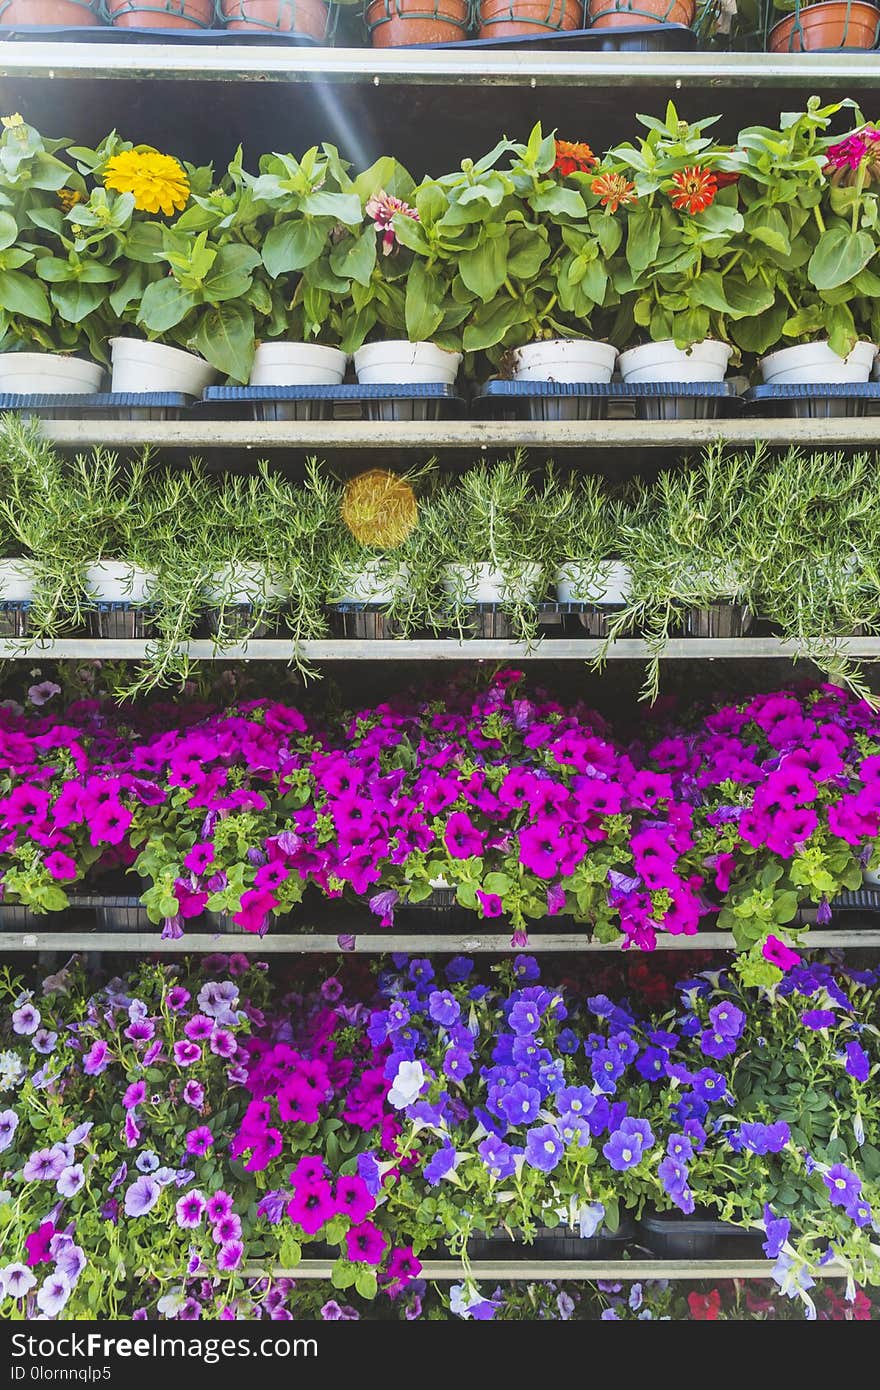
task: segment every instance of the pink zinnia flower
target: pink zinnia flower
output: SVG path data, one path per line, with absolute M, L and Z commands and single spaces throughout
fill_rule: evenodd
M 394 215 L 401 214 L 415 221 L 420 220 L 417 210 L 395 196 L 387 194 L 384 189 L 379 189 L 368 201 L 365 208 L 366 213 L 376 224 L 377 232 L 381 234 L 383 254 L 387 256 L 391 254 L 398 242 L 393 223 Z

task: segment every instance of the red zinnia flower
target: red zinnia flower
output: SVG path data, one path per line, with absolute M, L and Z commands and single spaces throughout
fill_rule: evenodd
M 691 216 L 707 209 L 713 201 L 719 186 L 716 176 L 709 171 L 696 166 L 690 166 L 672 175 L 672 181 L 676 188 L 670 192 L 670 199 L 674 208 L 678 210 L 686 210 Z
M 587 143 L 556 140 L 556 158 L 553 168 L 559 171 L 564 177 L 576 172 L 588 173 L 598 161 Z
M 597 177 L 592 181 L 591 188 L 592 193 L 599 197 L 601 205 L 607 207 L 611 213 L 615 213 L 619 207 L 634 204 L 637 200 L 635 193 L 635 185 L 620 174 L 608 172 Z

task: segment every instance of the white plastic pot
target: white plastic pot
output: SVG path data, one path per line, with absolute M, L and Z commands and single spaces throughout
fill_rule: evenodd
M 126 602 L 137 605 L 149 602 L 155 588 L 157 575 L 125 561 L 112 561 L 104 560 L 87 565 L 85 572 L 85 588 L 91 599 L 100 602 Z
M 0 601 L 15 603 L 30 602 L 33 598 L 36 580 L 35 567 L 31 561 L 21 558 L 0 559 Z
M 316 344 L 286 341 L 272 341 L 260 344 L 256 350 L 249 380 L 250 386 L 332 386 L 342 384 L 349 357 L 340 350 Z
M 606 343 L 585 339 L 553 339 L 532 343 L 516 349 L 512 355 L 514 362 L 513 379 L 523 381 L 552 381 L 560 383 L 610 383 L 618 355 L 616 348 Z
M 571 561 L 564 565 L 557 571 L 556 582 L 557 599 L 559 603 L 592 603 L 598 606 L 620 606 L 626 603 L 631 577 L 628 567 L 620 562 L 604 562 L 597 567 L 591 563 Z
M 395 340 L 366 344 L 354 353 L 355 369 L 359 384 L 439 384 L 452 385 L 455 381 L 463 355 L 442 349 L 431 343 Z
M 374 559 L 366 562 L 359 568 L 351 570 L 340 576 L 339 584 L 340 592 L 332 594 L 331 602 L 335 604 L 368 604 L 390 606 L 408 582 L 409 572 L 407 566 L 401 566 L 397 572 L 384 572 L 380 561 Z
M 200 397 L 204 389 L 216 380 L 218 373 L 206 360 L 196 354 L 161 344 L 133 338 L 114 338 L 110 340 L 112 368 L 112 391 L 121 393 L 175 392 Z
M 867 383 L 877 354 L 876 345 L 866 341 L 859 341 L 845 359 L 831 349 L 826 341 L 813 343 L 796 345 L 776 351 L 760 359 L 760 366 L 764 383 L 770 385 Z
M 287 592 L 272 576 L 262 563 L 249 561 L 226 562 L 217 568 L 203 590 L 205 598 L 211 604 L 243 605 L 264 602 L 271 599 L 283 599 Z
M 865 868 L 863 871 L 863 881 L 866 886 L 875 889 L 880 887 L 880 870 L 872 870 Z
M 58 354 L 29 352 L 0 353 L 0 392 L 13 394 L 93 394 L 100 391 L 104 376 L 104 368 L 98 364 L 80 358 Z
M 508 602 L 528 602 L 534 599 L 541 577 L 540 565 L 534 564 L 525 564 L 518 573 L 507 577 L 499 570 L 487 563 L 469 565 L 457 563 L 447 566 L 443 586 L 446 593 L 460 602 L 468 604 L 494 604 Z
M 729 345 L 713 339 L 706 339 L 687 350 L 678 349 L 673 340 L 664 340 L 631 349 L 620 354 L 618 366 L 625 383 L 669 382 L 722 382 L 733 350 Z

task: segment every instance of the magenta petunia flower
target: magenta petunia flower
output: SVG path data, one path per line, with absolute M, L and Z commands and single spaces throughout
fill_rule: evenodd
M 197 1127 L 186 1134 L 185 1141 L 186 1152 L 197 1156 L 204 1156 L 214 1144 L 214 1137 L 209 1127 L 204 1125 Z
M 797 952 L 793 951 L 774 935 L 770 934 L 766 940 L 762 948 L 763 957 L 781 970 L 785 972 L 800 964 L 800 957 Z
M 57 850 L 46 856 L 44 863 L 46 869 L 50 876 L 57 881 L 65 882 L 74 880 L 77 875 L 77 866 L 75 861 L 67 855 Z
M 297 1189 L 287 1205 L 286 1209 L 287 1215 L 293 1224 L 301 1227 L 305 1233 L 311 1235 L 315 1234 L 336 1214 L 337 1208 L 329 1182 L 321 1181 Z
M 349 1261 L 375 1266 L 380 1264 L 389 1244 L 387 1238 L 374 1223 L 364 1222 L 363 1224 L 350 1228 L 346 1235 L 346 1248 Z

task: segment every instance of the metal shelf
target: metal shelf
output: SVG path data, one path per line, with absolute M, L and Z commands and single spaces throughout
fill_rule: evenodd
M 854 50 L 818 54 L 774 55 L 761 52 L 614 53 L 562 51 L 556 48 L 492 51 L 300 47 L 273 45 L 144 44 L 121 40 L 95 43 L 0 42 L 0 76 L 87 79 L 121 79 L 301 84 L 315 82 L 364 85 L 534 87 L 545 84 L 579 88 L 643 86 L 677 90 L 695 85 L 728 88 L 782 87 L 812 90 L 815 86 L 838 82 L 849 89 L 877 87 L 877 55 Z
M 763 1259 L 734 1261 L 712 1260 L 676 1261 L 643 1258 L 591 1261 L 523 1259 L 472 1261 L 469 1272 L 477 1280 L 483 1279 L 508 1281 L 565 1279 L 587 1281 L 609 1278 L 631 1280 L 663 1279 L 685 1281 L 728 1279 L 766 1279 L 771 1277 L 775 1262 Z M 304 1259 L 299 1265 L 289 1268 L 251 1263 L 242 1267 L 243 1276 L 251 1278 L 267 1277 L 317 1280 L 329 1278 L 334 1264 L 333 1260 Z M 445 1282 L 462 1278 L 466 1274 L 463 1265 L 454 1259 L 425 1259 L 420 1277 Z M 837 1262 L 829 1262 L 822 1270 L 822 1278 L 845 1278 L 847 1271 Z
M 600 655 L 604 643 L 599 639 L 563 638 L 540 639 L 531 646 L 519 641 L 448 638 L 427 639 L 305 641 L 296 650 L 300 659 L 318 662 L 410 660 L 443 662 L 527 660 L 589 661 Z M 137 660 L 144 658 L 150 641 L 127 639 L 66 638 L 30 645 L 19 639 L 0 640 L 0 660 L 78 659 Z M 725 639 L 671 638 L 661 655 L 663 660 L 702 660 L 725 659 L 745 660 L 792 659 L 802 655 L 796 643 L 773 637 L 747 637 Z M 201 660 L 292 661 L 295 649 L 291 640 L 259 638 L 248 643 L 219 648 L 210 640 L 195 640 L 182 644 L 189 657 Z M 880 659 L 880 637 L 839 638 L 839 650 L 852 658 Z M 620 639 L 606 653 L 608 660 L 644 660 L 653 654 L 642 639 Z
M 119 420 L 51 420 L 41 424 L 46 437 L 59 446 L 73 448 L 102 445 L 116 449 L 151 446 L 176 449 L 295 450 L 312 453 L 339 450 L 400 450 L 509 451 L 522 446 L 552 452 L 562 449 L 590 450 L 695 449 L 720 439 L 735 445 L 751 445 L 760 440 L 776 448 L 799 444 L 812 448 L 880 447 L 880 418 L 806 419 L 735 418 L 718 420 L 642 421 L 585 421 L 569 422 L 456 420 L 421 422 L 333 421 L 303 423 L 214 420 L 194 418 L 180 421 L 138 422 Z
M 442 953 L 505 954 L 522 948 L 511 947 L 511 932 L 480 935 L 462 932 L 414 934 L 404 932 L 347 932 L 354 941 L 354 947 L 341 948 L 339 934 L 270 933 L 263 937 L 234 933 L 211 935 L 195 933 L 175 939 L 162 939 L 158 925 L 153 931 L 117 932 L 78 930 L 17 931 L 0 929 L 0 955 L 38 951 L 104 951 L 143 955 L 201 954 L 239 952 L 247 955 L 320 954 L 384 954 L 397 951 L 413 954 Z M 588 940 L 582 933 L 564 933 L 530 936 L 527 949 L 531 953 L 569 952 L 580 954 L 622 954 L 622 938 L 610 943 Z M 880 949 L 880 930 L 839 930 L 810 930 L 801 943 L 803 949 L 821 948 Z M 688 936 L 660 936 L 655 953 L 713 949 L 734 950 L 733 936 L 725 932 L 703 932 Z

